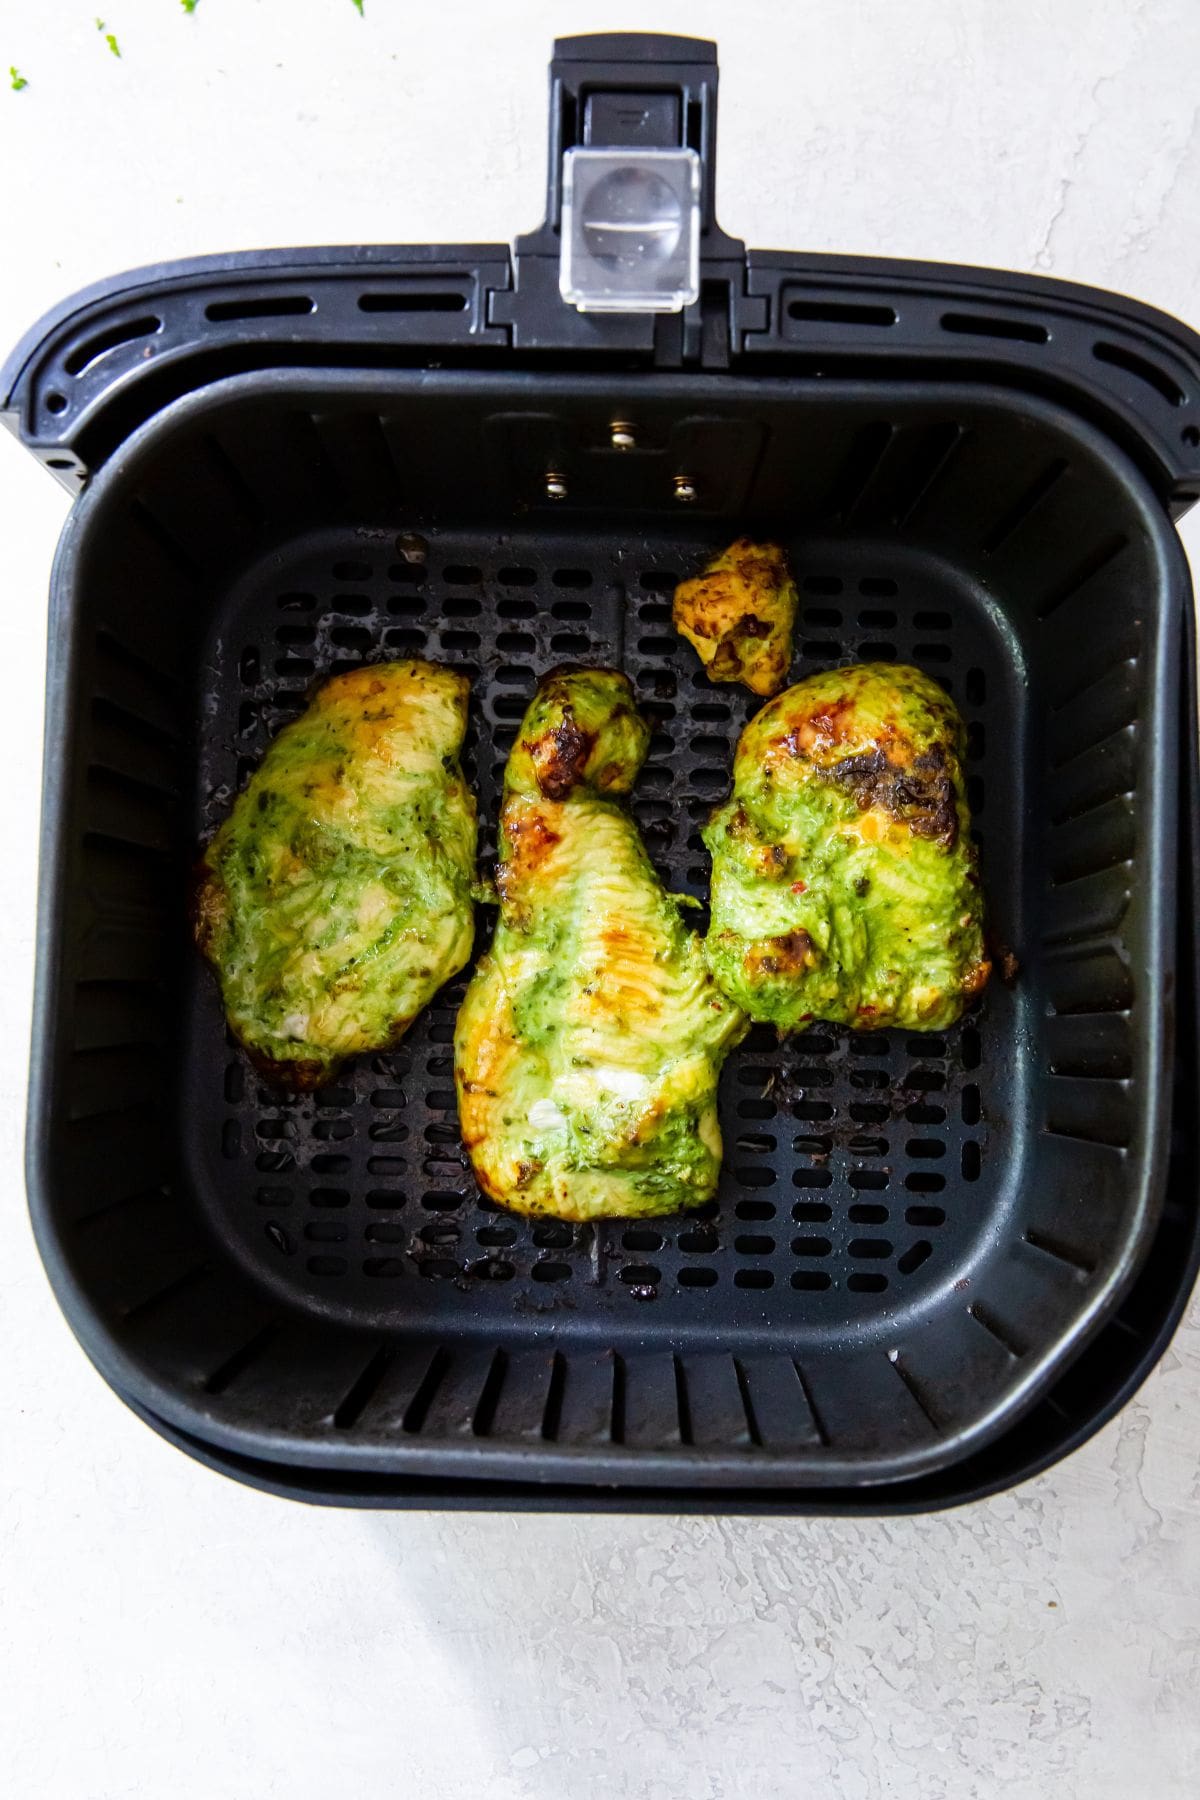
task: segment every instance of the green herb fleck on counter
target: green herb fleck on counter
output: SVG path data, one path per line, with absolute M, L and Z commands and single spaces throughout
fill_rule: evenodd
M 97 31 L 104 34 L 107 47 L 115 57 L 120 58 L 121 53 L 118 41 L 115 34 L 106 31 L 106 21 L 96 16 L 95 23 Z
M 18 70 L 14 65 L 9 67 L 11 90 L 18 93 L 29 85 L 28 81 Z

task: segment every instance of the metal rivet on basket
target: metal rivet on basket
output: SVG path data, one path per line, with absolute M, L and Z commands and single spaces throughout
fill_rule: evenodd
M 691 477 L 683 474 L 675 475 L 673 485 L 675 498 L 682 503 L 693 503 L 697 497 L 697 488 Z
M 568 494 L 568 487 L 564 476 L 560 473 L 553 471 L 548 471 L 545 478 L 545 489 L 546 497 L 551 500 L 564 500 Z
M 636 435 L 634 426 L 631 422 L 623 420 L 614 420 L 611 425 L 611 445 L 615 450 L 624 451 L 631 450 L 636 447 Z

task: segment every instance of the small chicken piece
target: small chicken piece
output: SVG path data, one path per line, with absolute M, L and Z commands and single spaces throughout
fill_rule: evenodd
M 629 792 L 647 752 L 651 729 L 636 711 L 630 682 L 618 672 L 600 669 L 545 676 L 525 716 L 507 767 L 500 827 L 499 918 L 492 947 L 476 968 L 458 1018 L 454 1058 L 463 1138 L 483 1192 L 512 1210 L 576 1220 L 667 1214 L 705 1202 L 716 1189 L 722 1150 L 716 1110 L 717 1081 L 725 1054 L 747 1029 L 742 1013 L 721 994 L 706 966 L 700 940 L 681 923 L 679 898 L 665 893 L 621 798 Z
M 713 858 L 711 925 L 704 948 L 721 988 L 753 1018 L 789 1031 L 815 1020 L 872 1028 L 942 1029 L 954 1022 L 988 979 L 982 903 L 962 773 L 963 726 L 943 690 L 914 667 L 864 663 L 810 676 L 764 706 L 743 731 L 735 756 L 733 792 L 702 833 Z
M 777 692 L 785 682 L 792 659 L 792 636 L 798 596 L 781 547 L 770 543 L 758 545 L 743 537 L 710 560 L 702 574 L 679 584 L 674 593 L 673 618 L 677 630 L 693 645 L 713 682 L 740 682 L 763 697 Z
M 260 1071 L 283 1086 L 306 1091 L 329 1081 L 348 1057 L 394 1045 L 439 987 L 466 963 L 472 948 L 477 809 L 458 762 L 466 727 L 468 680 L 451 670 L 418 660 L 368 666 L 327 681 L 303 715 L 282 730 L 201 858 L 193 918 L 196 942 L 217 970 L 230 1027 Z

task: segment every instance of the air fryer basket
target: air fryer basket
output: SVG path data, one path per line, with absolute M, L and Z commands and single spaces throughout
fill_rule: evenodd
M 4 387 L 19 429 L 68 481 L 92 474 L 66 528 L 55 572 L 30 1166 L 34 1227 L 64 1308 L 94 1361 L 142 1414 L 225 1467 L 281 1470 L 279 1486 L 413 1480 L 436 1498 L 478 1483 L 713 1490 L 849 1491 L 934 1481 L 1008 1438 L 1120 1305 L 1159 1225 L 1167 1176 L 1174 1052 L 1181 620 L 1190 589 L 1168 510 L 1190 498 L 1195 344 L 1166 320 L 1114 305 L 1081 373 L 1070 335 L 1104 298 L 1032 283 L 972 363 L 941 345 L 838 353 L 837 334 L 902 322 L 902 269 L 883 305 L 884 265 L 838 268 L 836 294 L 809 269 L 775 266 L 763 345 L 743 318 L 755 273 L 715 227 L 701 300 L 680 334 L 620 318 L 581 345 L 546 303 L 543 236 L 528 240 L 511 286 L 485 251 L 413 254 L 392 287 L 313 253 L 303 274 L 215 264 L 152 273 L 137 292 L 97 294 L 24 346 Z M 795 674 L 863 657 L 912 660 L 945 685 L 968 722 L 970 793 L 993 932 L 1021 964 L 959 1028 L 939 1036 L 816 1029 L 782 1043 L 758 1027 L 726 1067 L 721 1108 L 727 1155 L 718 1201 L 696 1216 L 586 1228 L 510 1217 L 478 1196 L 457 1132 L 449 1045 L 462 981 L 445 989 L 394 1054 L 358 1062 L 334 1089 L 289 1100 L 262 1086 L 226 1037 L 214 985 L 187 943 L 184 894 L 194 850 L 317 677 L 376 658 L 421 653 L 467 666 L 475 677 L 468 759 L 490 853 L 503 763 L 536 678 L 564 659 L 625 667 L 656 730 L 633 808 L 664 879 L 702 899 L 709 874 L 698 829 L 722 791 L 752 697 L 708 682 L 669 624 L 674 580 L 742 529 L 780 538 L 802 588 Z M 411 305 L 438 282 L 456 281 L 463 308 Z M 706 104 L 710 176 L 714 68 L 691 46 Z M 923 289 L 962 292 L 971 272 L 921 271 Z M 1146 356 L 1149 325 L 1172 342 L 1170 374 Z M 559 51 L 615 84 L 613 40 L 600 63 Z M 1039 344 L 1066 360 L 1020 377 Z M 614 444 L 615 420 L 633 425 L 634 450 Z

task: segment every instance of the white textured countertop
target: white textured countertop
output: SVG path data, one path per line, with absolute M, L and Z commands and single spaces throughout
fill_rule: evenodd
M 1200 1310 L 1124 1414 L 1066 1464 L 1015 1493 L 940 1518 L 871 1522 L 356 1514 L 307 1510 L 239 1488 L 190 1463 L 136 1422 L 90 1370 L 53 1303 L 27 1231 L 20 1167 L 30 990 L 45 590 L 65 498 L 16 444 L 0 441 L 3 841 L 0 886 L 0 1769 L 11 1800 L 383 1800 L 548 1800 L 989 1797 L 1172 1800 L 1200 1792 Z M 118 61 L 82 0 L 0 0 L 0 70 L 16 65 L 29 87 L 0 86 L 0 347 L 73 287 L 135 263 L 233 247 L 331 242 L 496 240 L 537 221 L 543 196 L 544 71 L 554 34 L 632 25 L 718 37 L 723 71 L 719 214 L 751 243 L 991 263 L 1121 288 L 1200 323 L 1200 9 L 1195 0 L 774 0 L 629 5 L 367 0 L 361 21 L 349 0 L 201 0 L 192 18 L 173 0 L 104 1 Z

